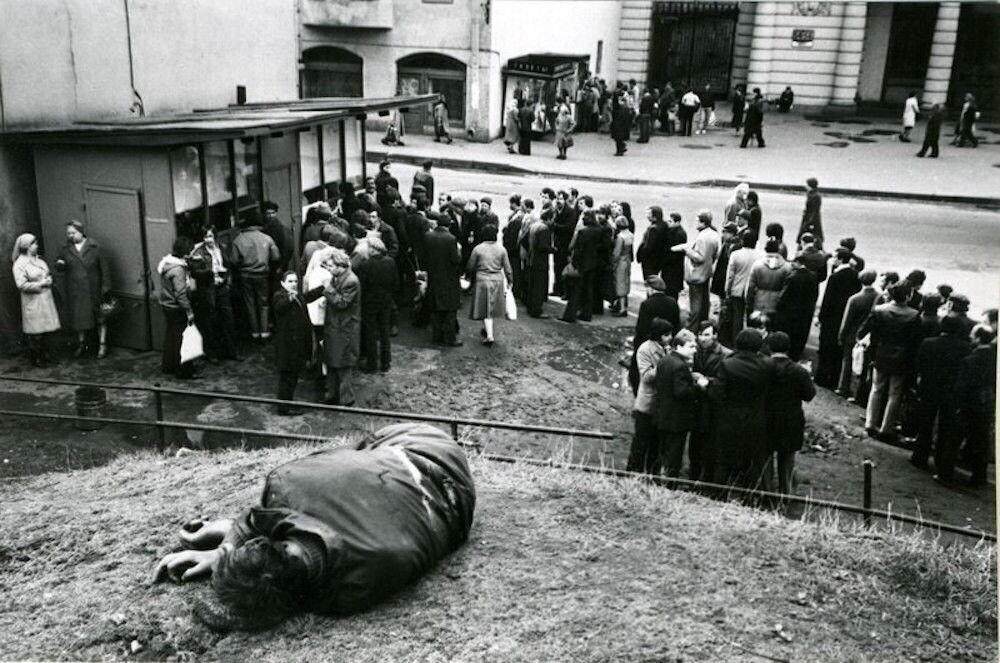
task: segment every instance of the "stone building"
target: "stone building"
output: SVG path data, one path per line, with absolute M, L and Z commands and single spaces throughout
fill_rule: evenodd
M 636 79 L 656 86 L 668 81 L 700 88 L 711 82 L 716 90 L 730 90 L 740 83 L 760 88 L 767 98 L 777 96 L 787 85 L 793 88 L 798 106 L 854 109 L 860 106 L 899 106 L 911 90 L 919 93 L 923 104 L 946 103 L 955 110 L 966 92 L 975 93 L 984 111 L 1000 108 L 1000 5 L 994 3 L 786 2 L 728 2 L 624 0 L 621 7 L 617 79 Z

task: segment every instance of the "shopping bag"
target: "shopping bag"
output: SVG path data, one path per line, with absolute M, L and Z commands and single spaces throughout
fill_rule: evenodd
M 505 288 L 505 315 L 508 320 L 517 320 L 517 306 L 512 288 Z
M 180 359 L 181 363 L 186 363 L 203 356 L 203 340 L 201 335 L 194 323 L 189 323 L 182 336 L 182 341 L 180 351 Z
M 862 375 L 864 367 L 866 351 L 871 338 L 867 335 L 866 337 L 858 341 L 855 345 L 852 351 L 852 374 L 856 376 Z
M 714 110 L 711 110 L 709 115 L 708 122 L 708 126 L 711 127 L 715 127 L 717 122 L 716 115 Z

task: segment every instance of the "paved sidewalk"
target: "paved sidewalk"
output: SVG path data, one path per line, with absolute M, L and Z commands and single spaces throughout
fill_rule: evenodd
M 806 177 L 817 176 L 825 193 L 979 204 L 1000 207 L 1000 126 L 986 125 L 979 126 L 980 147 L 959 149 L 950 145 L 952 125 L 946 125 L 939 159 L 915 158 L 924 135 L 924 122 L 917 123 L 912 144 L 898 141 L 898 124 L 879 119 L 774 113 L 767 113 L 764 132 L 767 147 L 739 149 L 740 140 L 731 129 L 717 128 L 707 134 L 688 137 L 654 136 L 648 144 L 637 144 L 633 137 L 625 157 L 615 158 L 613 143 L 607 134 L 579 133 L 566 161 L 558 161 L 550 138 L 532 143 L 532 156 L 509 155 L 500 139 L 487 144 L 467 142 L 458 136 L 453 144 L 435 143 L 430 136 L 405 135 L 405 147 L 387 147 L 381 144 L 382 132 L 368 132 L 368 160 L 376 162 L 388 154 L 398 161 L 415 163 L 430 157 L 438 167 L 515 174 L 534 174 L 647 184 L 730 187 L 744 180 L 759 189 L 802 191 Z M 720 121 L 729 118 L 728 108 L 719 112 Z

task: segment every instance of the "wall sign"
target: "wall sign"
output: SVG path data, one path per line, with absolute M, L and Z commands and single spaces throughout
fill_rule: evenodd
M 792 3 L 792 14 L 806 16 L 831 16 L 831 2 L 823 1 L 797 1 Z
M 792 44 L 793 48 L 812 48 L 814 40 L 814 30 L 810 29 L 794 29 L 792 32 Z

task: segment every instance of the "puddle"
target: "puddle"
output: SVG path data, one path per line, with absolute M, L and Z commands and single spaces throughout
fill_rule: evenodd
M 712 149 L 712 147 L 708 145 L 694 144 L 687 144 L 679 146 L 686 149 L 692 149 L 705 150 Z
M 542 359 L 546 365 L 558 371 L 568 373 L 589 381 L 608 386 L 620 385 L 623 378 L 622 369 L 617 363 L 620 352 L 609 343 L 600 343 L 584 348 L 582 352 L 578 349 L 556 350 L 545 354 Z
M 837 115 L 807 114 L 803 118 L 814 122 L 827 123 L 849 124 L 870 125 L 874 123 L 870 120 L 857 118 L 836 116 Z
M 822 128 L 827 128 L 831 125 L 830 124 L 821 122 L 814 122 L 813 121 L 812 126 Z
M 814 143 L 814 145 L 819 146 L 824 146 L 834 148 L 847 148 L 850 144 L 849 142 L 839 141 L 827 143 Z
M 857 143 L 875 143 L 875 140 L 858 135 L 837 131 L 828 131 L 823 133 L 825 135 Z
M 898 131 L 886 129 L 866 129 L 861 132 L 861 135 L 867 136 L 874 135 L 895 136 L 900 135 Z

